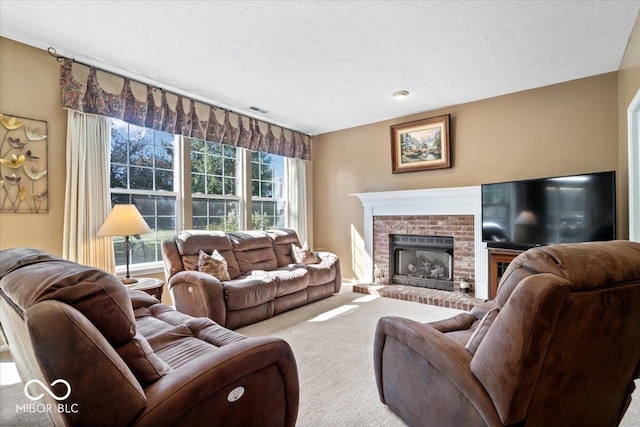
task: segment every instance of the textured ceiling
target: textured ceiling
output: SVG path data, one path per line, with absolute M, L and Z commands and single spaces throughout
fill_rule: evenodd
M 0 1 L 0 35 L 41 48 L 53 47 L 61 54 L 187 95 L 311 134 L 323 133 L 617 70 L 640 7 L 640 1 L 368 1 L 26 1 Z M 392 92 L 403 89 L 412 94 L 401 102 L 391 97 Z M 268 111 L 263 116 L 250 111 L 252 105 Z

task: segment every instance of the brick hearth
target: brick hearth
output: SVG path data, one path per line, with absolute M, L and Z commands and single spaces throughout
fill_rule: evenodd
M 415 302 L 443 307 L 469 311 L 475 306 L 484 302 L 484 300 L 476 298 L 457 292 L 453 292 L 401 285 L 394 285 L 378 286 L 363 284 L 353 284 L 353 291 L 360 293 L 380 296 L 402 300 Z

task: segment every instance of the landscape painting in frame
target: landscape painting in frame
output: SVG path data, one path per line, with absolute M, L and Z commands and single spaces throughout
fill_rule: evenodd
M 47 213 L 49 208 L 48 203 L 48 187 L 47 122 L 40 120 L 0 113 L 0 213 Z
M 392 166 L 392 172 L 396 173 L 436 169 L 447 168 L 451 167 L 450 156 L 449 121 L 449 115 L 437 117 L 391 126 Z

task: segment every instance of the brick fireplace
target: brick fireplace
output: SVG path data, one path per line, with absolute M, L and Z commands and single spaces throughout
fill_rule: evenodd
M 486 246 L 482 241 L 481 228 L 481 193 L 480 186 L 433 189 L 360 193 L 351 194 L 361 199 L 364 209 L 363 235 L 365 255 L 364 276 L 359 278 L 360 283 L 373 283 L 374 264 L 385 271 L 384 279 L 389 280 L 389 236 L 400 234 L 404 235 L 449 236 L 454 238 L 453 259 L 453 282 L 455 291 L 459 290 L 460 278 L 469 282 L 476 298 L 488 299 L 488 264 Z
M 417 236 L 449 237 L 453 239 L 453 257 L 452 288 L 419 283 L 415 286 L 459 291 L 459 283 L 462 278 L 475 288 L 475 276 L 474 261 L 475 257 L 474 236 L 474 215 L 418 215 L 414 216 L 374 216 L 373 221 L 373 263 L 384 272 L 383 284 L 392 284 L 393 261 L 390 249 L 392 242 L 390 236 L 404 235 Z M 409 284 L 402 281 L 394 281 L 400 284 Z

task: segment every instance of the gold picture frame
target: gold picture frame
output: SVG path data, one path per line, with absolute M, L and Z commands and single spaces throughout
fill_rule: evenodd
M 437 169 L 451 168 L 450 150 L 449 115 L 435 117 L 392 126 L 391 127 L 392 173 L 398 173 Z

